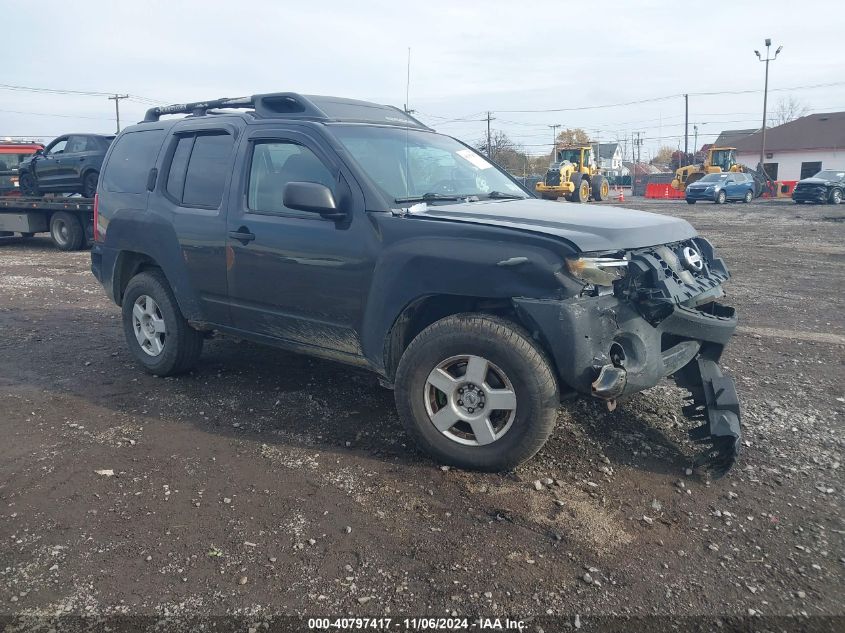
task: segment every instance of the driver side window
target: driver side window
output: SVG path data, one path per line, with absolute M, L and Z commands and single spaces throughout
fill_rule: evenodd
M 59 154 L 64 152 L 67 145 L 68 139 L 63 139 L 58 142 L 49 149 L 46 153 L 49 155 Z
M 306 182 L 322 184 L 335 191 L 335 180 L 331 172 L 309 148 L 292 142 L 275 141 L 257 142 L 253 147 L 248 187 L 247 204 L 249 211 L 260 213 L 285 214 L 301 215 L 302 212 L 284 207 L 283 200 L 285 186 L 290 182 Z

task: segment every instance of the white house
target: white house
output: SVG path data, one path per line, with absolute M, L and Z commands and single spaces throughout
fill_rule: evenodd
M 822 169 L 845 169 L 845 112 L 812 114 L 770 129 L 766 130 L 765 159 L 764 164 L 767 172 L 773 180 L 799 180 L 813 175 Z M 760 161 L 761 132 L 757 132 L 736 141 L 738 162 L 755 168 Z
M 614 142 L 612 143 L 604 143 L 592 144 L 593 151 L 596 156 L 596 161 L 597 165 L 602 172 L 609 176 L 620 176 L 627 175 L 627 169 L 623 166 L 622 161 L 623 157 L 622 148 L 619 143 Z

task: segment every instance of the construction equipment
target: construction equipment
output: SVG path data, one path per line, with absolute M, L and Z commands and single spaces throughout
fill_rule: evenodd
M 600 201 L 608 199 L 609 195 L 609 185 L 606 179 L 600 173 L 594 161 L 592 147 L 588 145 L 567 145 L 557 151 L 556 160 L 552 163 L 543 180 L 534 185 L 536 192 L 544 199 L 556 200 L 561 196 L 572 202 L 587 202 L 591 200 Z
M 686 186 L 698 180 L 707 174 L 726 172 L 748 172 L 753 171 L 736 162 L 736 148 L 730 147 L 712 147 L 707 151 L 707 156 L 703 163 L 684 166 L 676 170 L 671 186 L 676 190 L 685 191 Z

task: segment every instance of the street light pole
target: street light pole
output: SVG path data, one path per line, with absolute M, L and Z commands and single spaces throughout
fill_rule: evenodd
M 768 79 L 769 62 L 774 61 L 784 46 L 779 46 L 776 50 L 774 56 L 770 57 L 771 38 L 765 38 L 766 54 L 764 59 L 758 50 L 754 51 L 760 61 L 765 63 L 765 72 L 764 95 L 761 143 L 760 158 L 759 165 L 764 175 L 768 178 L 768 175 L 764 168 L 765 152 L 767 105 Z

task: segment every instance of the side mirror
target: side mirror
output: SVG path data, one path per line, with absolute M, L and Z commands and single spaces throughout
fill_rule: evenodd
M 345 213 L 339 210 L 332 191 L 324 185 L 310 182 L 290 182 L 285 185 L 283 193 L 283 203 L 285 207 L 302 211 L 320 214 L 324 218 L 337 220 L 345 217 Z
M 38 149 L 36 149 L 34 153 L 35 156 L 43 155 L 44 153 L 44 149 L 42 148 Z

